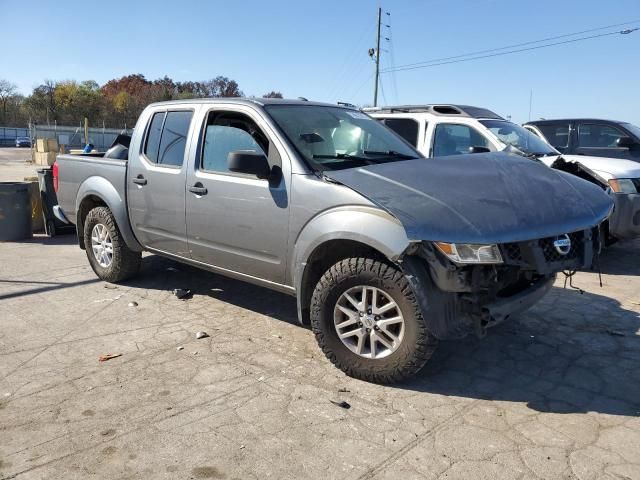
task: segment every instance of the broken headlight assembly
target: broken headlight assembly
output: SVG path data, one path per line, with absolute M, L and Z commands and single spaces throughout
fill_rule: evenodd
M 633 179 L 609 179 L 608 183 L 614 193 L 627 194 L 632 194 L 639 193 L 638 189 L 636 188 L 636 184 Z M 640 181 L 637 183 L 640 184 Z
M 467 244 L 438 242 L 433 243 L 441 253 L 442 252 L 447 258 L 456 263 L 461 264 L 499 264 L 504 262 L 497 245 Z

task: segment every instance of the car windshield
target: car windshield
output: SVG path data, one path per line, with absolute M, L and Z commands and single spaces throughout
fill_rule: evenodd
M 640 140 L 640 127 L 637 126 L 629 123 L 623 123 L 622 126 L 626 128 L 628 130 L 639 140 Z
M 290 141 L 309 164 L 317 170 L 338 170 L 380 163 L 419 158 L 422 156 L 398 136 L 379 122 L 357 110 L 338 107 L 315 105 L 268 105 L 264 107 Z
M 480 122 L 492 132 L 497 138 L 508 146 L 514 147 L 526 155 L 537 156 L 558 155 L 557 151 L 543 140 L 528 130 L 516 124 L 507 121 L 497 120 L 481 120 Z

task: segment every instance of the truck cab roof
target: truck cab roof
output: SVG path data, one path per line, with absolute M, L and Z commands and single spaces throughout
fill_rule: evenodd
M 343 108 L 356 109 L 352 107 L 342 104 L 338 105 L 321 102 L 310 101 L 303 99 L 289 99 L 267 98 L 224 97 L 217 97 L 215 98 L 198 98 L 157 102 L 150 104 L 149 107 L 156 107 L 160 105 L 205 104 L 216 104 L 218 103 L 257 106 L 276 105 L 295 105 L 318 106 L 329 106 L 339 108 Z

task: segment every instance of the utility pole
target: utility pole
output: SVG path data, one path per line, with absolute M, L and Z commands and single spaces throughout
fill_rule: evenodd
M 376 55 L 375 62 L 375 76 L 374 97 L 374 101 L 373 106 L 377 108 L 378 94 L 379 75 L 380 55 L 380 47 L 381 29 L 382 9 L 380 6 L 378 9 L 377 38 L 377 44 L 375 54 Z

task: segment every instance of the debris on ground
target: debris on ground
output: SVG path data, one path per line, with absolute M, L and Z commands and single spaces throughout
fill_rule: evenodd
M 191 298 L 192 294 L 191 290 L 189 289 L 175 289 L 174 288 L 173 293 L 178 299 L 186 299 Z
M 279 338 L 277 339 L 282 339 L 282 336 L 278 334 L 272 334 L 272 337 Z
M 128 306 L 131 307 L 137 307 L 138 305 L 138 303 L 134 301 L 130 302 L 129 302 Z
M 200 339 L 209 337 L 209 336 L 206 332 L 202 331 L 200 331 L 196 333 L 196 339 Z
M 107 289 L 117 289 L 118 287 L 119 286 L 112 284 L 107 284 L 109 283 L 105 284 L 104 283 L 104 288 Z
M 193 354 L 191 355 L 195 355 L 194 356 L 199 354 L 199 352 L 198 351 L 195 351 L 191 353 Z
M 109 360 L 115 358 L 122 356 L 122 353 L 117 353 L 115 354 L 107 354 L 99 356 L 99 362 L 104 362 Z
M 239 445 L 241 446 L 238 448 L 243 449 L 245 448 L 245 445 Z
M 347 388 L 341 387 L 343 388 L 339 388 L 338 391 L 340 393 L 350 393 L 350 389 L 349 391 Z
M 179 346 L 175 349 L 178 351 L 184 350 L 184 346 Z
M 341 408 L 346 409 L 350 409 L 351 407 L 351 405 L 345 401 L 341 401 L 339 402 L 332 400 L 330 400 L 331 403 Z

